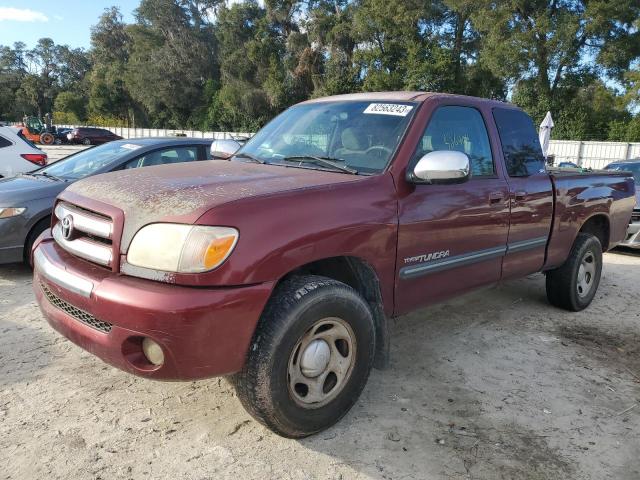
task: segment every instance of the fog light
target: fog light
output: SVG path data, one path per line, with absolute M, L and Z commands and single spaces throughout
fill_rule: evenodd
M 160 345 L 151 339 L 145 337 L 142 342 L 142 349 L 144 354 L 148 361 L 154 365 L 159 366 L 164 363 L 164 354 Z

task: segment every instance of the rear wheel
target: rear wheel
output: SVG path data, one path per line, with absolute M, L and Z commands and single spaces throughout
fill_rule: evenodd
M 49 145 L 53 144 L 55 139 L 53 135 L 52 134 L 47 132 L 40 135 L 40 142 L 45 145 Z
M 546 276 L 546 291 L 549 302 L 553 305 L 571 311 L 579 311 L 589 306 L 597 291 L 601 277 L 602 265 L 602 247 L 598 238 L 590 234 L 580 233 L 577 237 L 568 258 L 562 266 L 557 269 L 548 272 Z
M 372 313 L 364 299 L 352 288 L 338 281 L 318 276 L 303 276 L 290 278 L 278 286 L 264 312 L 257 329 L 243 370 L 231 378 L 242 404 L 253 417 L 277 434 L 291 438 L 304 437 L 326 429 L 342 418 L 357 400 L 367 381 L 373 362 L 375 347 L 375 333 Z

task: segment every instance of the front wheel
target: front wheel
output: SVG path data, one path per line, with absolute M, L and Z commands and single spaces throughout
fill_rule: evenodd
M 82 144 L 87 146 L 91 145 L 91 140 L 89 138 L 85 138 L 82 140 Z
M 597 291 L 600 281 L 603 261 L 602 252 L 602 247 L 598 238 L 590 234 L 580 233 L 577 237 L 568 258 L 562 266 L 546 273 L 546 291 L 549 302 L 553 305 L 571 311 L 580 311 L 587 307 L 592 301 Z
M 253 417 L 279 435 L 290 438 L 301 438 L 326 429 L 342 418 L 356 402 L 367 381 L 372 366 L 375 349 L 375 331 L 372 313 L 367 303 L 354 289 L 338 281 L 318 276 L 299 276 L 286 280 L 277 287 L 263 314 L 253 339 L 243 370 L 231 378 L 242 404 Z

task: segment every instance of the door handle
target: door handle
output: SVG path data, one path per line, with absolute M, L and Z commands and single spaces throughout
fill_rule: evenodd
M 527 192 L 523 191 L 517 191 L 515 192 L 514 193 L 514 197 L 516 201 L 521 201 L 525 200 L 527 196 Z
M 501 192 L 493 192 L 489 194 L 489 202 L 490 204 L 494 204 L 501 203 L 504 199 L 504 194 Z

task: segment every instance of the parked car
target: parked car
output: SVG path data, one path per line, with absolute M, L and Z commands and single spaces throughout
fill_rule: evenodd
M 147 138 L 149 139 L 122 140 L 84 150 L 39 170 L 10 179 L 0 180 L 0 264 L 28 260 L 32 244 L 41 233 L 50 227 L 53 204 L 57 195 L 75 181 L 95 174 L 148 166 L 208 159 L 211 140 Z
M 46 319 L 60 333 L 110 364 L 134 374 L 154 379 L 185 380 L 228 375 L 244 407 L 260 422 L 285 437 L 301 437 L 321 431 L 339 420 L 359 398 L 373 364 L 383 365 L 388 355 L 387 319 L 502 280 L 545 271 L 548 301 L 573 312 L 588 307 L 597 291 L 602 267 L 602 253 L 623 241 L 634 202 L 634 180 L 619 172 L 547 171 L 532 118 L 518 108 L 501 102 L 451 95 L 403 92 L 395 93 L 365 93 L 310 100 L 286 110 L 237 150 L 232 140 L 217 141 L 213 151 L 230 160 L 104 174 L 73 184 L 58 197 L 52 231 L 39 239 L 34 250 L 34 291 Z
M 8 127 L 0 127 L 0 178 L 8 178 L 23 173 L 32 171 L 46 165 L 47 155 L 33 144 L 25 139 L 16 129 Z
M 123 138 L 106 129 L 89 127 L 81 127 L 72 129 L 67 135 L 68 141 L 73 144 L 94 145 L 98 145 Z
M 54 135 L 54 144 L 57 145 L 69 143 L 68 135 L 72 132 L 73 129 L 69 128 L 57 128 Z
M 619 245 L 635 249 L 640 249 L 640 189 L 637 188 L 640 184 L 640 158 L 637 159 L 616 162 L 609 164 L 604 168 L 608 170 L 623 171 L 630 172 L 633 176 L 636 187 L 636 203 L 628 229 L 626 238 Z
M 560 162 L 558 166 L 560 168 L 580 168 L 576 163 L 572 162 L 564 161 L 566 162 Z

